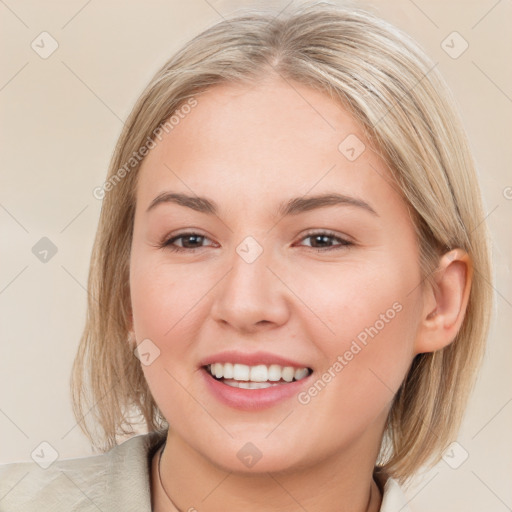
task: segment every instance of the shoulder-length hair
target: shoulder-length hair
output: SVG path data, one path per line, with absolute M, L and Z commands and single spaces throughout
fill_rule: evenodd
M 169 427 L 151 394 L 136 356 L 127 340 L 130 314 L 129 265 L 138 170 L 143 157 L 186 110 L 192 108 L 206 89 L 220 83 L 252 83 L 271 75 L 315 88 L 335 99 L 358 120 L 369 142 L 390 168 L 397 187 L 412 211 L 420 252 L 421 286 L 436 286 L 433 276 L 442 252 L 458 247 L 468 252 L 474 267 L 473 280 L 464 321 L 453 342 L 441 350 L 416 355 L 390 410 L 378 464 L 383 470 L 403 483 L 425 463 L 436 462 L 458 431 L 466 403 L 483 356 L 492 310 L 490 247 L 474 162 L 454 101 L 435 65 L 407 35 L 370 13 L 360 9 L 322 3 L 297 7 L 279 15 L 250 11 L 240 13 L 211 27 L 187 43 L 158 71 L 136 103 L 117 142 L 105 184 L 94 192 L 103 202 L 90 264 L 88 309 L 86 323 L 72 371 L 72 389 L 75 417 L 95 447 L 106 450 L 117 444 L 117 435 L 134 433 L 130 410 L 140 413 L 149 432 Z M 101 432 L 93 432 L 84 419 L 94 419 Z

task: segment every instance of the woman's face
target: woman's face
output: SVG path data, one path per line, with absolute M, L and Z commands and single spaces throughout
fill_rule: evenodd
M 423 307 L 417 242 L 411 218 L 382 160 L 371 150 L 355 120 L 327 95 L 297 84 L 274 79 L 249 86 L 222 85 L 210 88 L 149 153 L 141 167 L 137 189 L 130 276 L 133 327 L 142 352 L 142 368 L 153 396 L 176 436 L 212 463 L 231 471 L 274 471 L 308 466 L 335 454 L 358 457 L 362 451 L 376 455 L 391 401 L 418 349 L 415 343 Z M 208 363 L 225 379 L 217 380 L 208 373 Z

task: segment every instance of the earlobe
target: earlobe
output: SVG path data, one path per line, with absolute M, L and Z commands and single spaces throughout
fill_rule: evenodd
M 473 272 L 472 263 L 468 253 L 461 249 L 455 249 L 441 256 L 437 270 L 433 274 L 437 286 L 435 290 L 431 288 L 428 292 L 428 298 L 425 299 L 421 322 L 418 329 L 415 350 L 415 354 L 439 350 L 450 344 L 455 338 L 462 324 L 465 314 L 471 287 Z

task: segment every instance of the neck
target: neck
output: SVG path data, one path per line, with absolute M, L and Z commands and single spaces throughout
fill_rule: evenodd
M 162 488 L 159 484 L 158 469 L 159 450 L 153 459 L 152 478 L 153 511 L 158 512 L 222 512 L 241 509 L 247 512 L 302 512 L 306 510 L 310 512 L 379 512 L 381 504 L 381 492 L 372 477 L 377 452 L 364 453 L 359 446 L 353 446 L 349 452 L 335 454 L 314 466 L 272 473 L 254 473 L 250 474 L 229 472 L 213 464 L 191 447 L 179 436 L 169 430 L 166 443 L 160 461 L 160 476 Z

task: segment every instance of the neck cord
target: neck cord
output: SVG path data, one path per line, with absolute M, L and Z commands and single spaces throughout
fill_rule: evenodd
M 161 459 L 163 451 L 165 446 L 165 441 L 161 449 L 160 448 L 157 469 L 157 473 L 159 485 L 170 503 L 178 512 L 182 512 L 174 503 L 166 491 L 164 487 L 161 479 L 160 468 Z M 373 481 L 370 487 L 370 495 L 367 507 L 367 511 L 370 506 L 372 502 L 373 490 Z
M 157 469 L 157 473 L 159 485 L 167 498 L 170 504 L 179 512 L 181 512 L 181 511 L 174 503 L 166 491 L 164 487 L 161 479 L 160 468 L 161 459 L 163 451 L 165 446 L 165 441 L 164 443 L 161 449 L 160 449 Z

